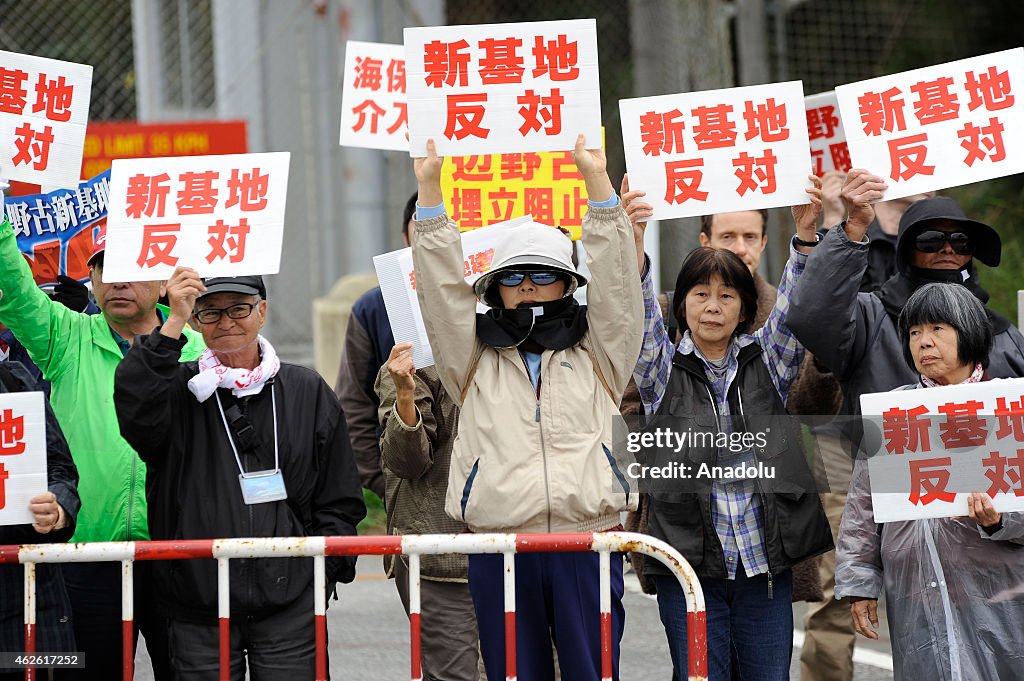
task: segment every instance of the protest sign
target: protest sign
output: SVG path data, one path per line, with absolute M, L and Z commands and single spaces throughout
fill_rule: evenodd
M 60 189 L 44 194 L 8 197 L 6 201 L 6 213 L 17 239 L 19 249 L 28 257 L 36 283 L 40 285 L 57 284 L 57 275 L 64 274 L 79 280 L 86 280 L 89 276 L 87 261 L 91 254 L 93 242 L 92 227 L 106 218 L 108 210 L 110 172 L 106 171 L 90 180 L 79 183 L 76 189 Z
M 767 85 L 619 100 L 626 163 L 632 188 L 646 191 L 645 200 L 653 206 L 655 220 L 809 203 L 805 188 L 810 186 L 811 158 L 808 144 L 802 84 L 797 81 Z
M 441 183 L 448 213 L 463 231 L 509 220 L 518 215 L 531 214 L 538 223 L 567 228 L 575 239 L 580 239 L 582 220 L 587 208 L 587 198 L 584 181 L 575 164 L 571 152 L 535 152 L 479 156 L 450 156 L 443 165 Z
M 404 29 L 408 91 L 410 150 L 412 157 L 426 156 L 426 139 L 434 138 L 440 156 L 571 150 L 579 133 L 584 133 L 589 148 L 597 148 L 601 139 L 601 112 L 595 19 L 580 20 L 415 28 Z
M 413 361 L 418 368 L 434 365 L 434 361 L 416 294 L 416 280 L 412 260 L 412 248 L 406 248 L 373 257 L 374 265 L 396 343 L 413 342 Z M 462 233 L 461 241 L 464 256 L 465 280 L 470 285 L 491 268 L 495 246 L 504 230 L 532 221 L 532 217 L 528 215 L 504 222 Z M 479 312 L 485 312 L 488 308 L 478 302 L 477 307 Z
M 103 280 L 111 282 L 160 280 L 169 278 L 177 266 L 193 267 L 204 277 L 278 273 L 280 263 L 290 154 L 286 152 L 146 159 L 115 160 L 111 171 L 110 198 Z
M 839 86 L 836 91 L 853 165 L 883 177 L 888 185 L 884 201 L 990 179 L 1024 171 L 1024 100 L 1018 102 L 1016 95 L 1024 91 L 1024 48 L 1009 50 Z
M 115 122 L 90 122 L 86 131 L 81 177 L 93 177 L 109 169 L 114 159 L 233 154 L 242 154 L 248 152 L 246 125 L 245 121 L 195 121 L 148 123 L 119 121 Z
M 877 443 L 868 462 L 875 522 L 881 522 L 967 515 L 966 497 L 972 492 L 989 493 L 996 511 L 1024 511 L 1024 378 L 869 394 L 860 397 L 865 421 L 866 442 Z
M 48 490 L 44 398 L 43 392 L 0 393 L 0 526 L 34 523 L 34 519 L 28 508 L 30 499 Z
M 78 185 L 88 115 L 93 66 L 0 51 L 0 162 L 7 179 L 52 187 L 74 187 Z
M 405 50 L 402 45 L 350 41 L 346 43 L 343 81 L 340 144 L 346 146 L 393 150 L 408 150 L 408 119 L 406 89 Z
M 805 97 L 805 110 L 814 174 L 820 177 L 830 171 L 847 172 L 851 167 L 849 152 L 844 129 L 840 118 L 836 95 L 833 91 Z

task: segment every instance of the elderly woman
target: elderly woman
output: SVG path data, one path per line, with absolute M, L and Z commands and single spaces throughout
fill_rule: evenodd
M 987 494 L 972 493 L 968 498 L 969 517 L 930 519 L 875 524 L 867 461 L 858 459 L 838 538 L 835 597 L 850 597 L 855 630 L 868 638 L 877 640 L 877 601 L 884 587 L 892 642 L 895 678 L 946 681 L 999 681 L 1024 678 L 1024 650 L 1020 645 L 1024 608 L 1020 588 L 1024 581 L 1024 513 L 996 513 Z M 923 286 L 911 296 L 899 318 L 899 331 L 906 361 L 920 374 L 920 381 L 899 390 L 989 381 L 986 367 L 993 340 L 992 328 L 982 303 L 966 288 L 957 284 L 935 283 Z
M 812 175 L 811 204 L 792 209 L 798 229 L 779 288 L 777 302 L 764 326 L 750 334 L 751 324 L 757 314 L 757 295 L 752 274 L 742 260 L 730 251 L 699 247 L 686 258 L 677 280 L 674 298 L 679 328 L 686 331 L 678 344 L 668 337 L 647 268 L 642 277 L 645 306 L 645 332 L 642 352 L 634 374 L 651 427 L 712 436 L 712 446 L 695 445 L 708 440 L 691 436 L 688 445 L 666 451 L 647 450 L 637 457 L 665 457 L 689 471 L 689 479 L 647 482 L 650 499 L 649 533 L 677 548 L 697 572 L 706 600 L 709 679 L 727 681 L 735 671 L 742 680 L 788 680 L 793 638 L 791 567 L 799 561 L 832 549 L 832 539 L 799 438 L 786 412 L 786 400 L 803 358 L 803 350 L 785 324 L 788 299 L 801 274 L 807 255 L 818 239 L 813 228 L 820 209 L 820 181 Z M 684 594 L 676 579 L 661 565 L 652 561 L 646 569 L 656 584 L 660 614 L 666 629 L 676 677 L 687 678 L 687 633 Z M 634 199 L 626 210 L 636 223 L 647 216 L 649 206 Z M 763 478 L 732 477 L 737 471 L 766 470 Z M 741 445 L 723 447 L 719 435 Z

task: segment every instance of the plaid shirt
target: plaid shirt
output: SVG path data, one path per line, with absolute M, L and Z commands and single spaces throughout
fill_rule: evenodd
M 762 358 L 783 401 L 787 400 L 790 387 L 797 376 L 805 351 L 784 323 L 790 295 L 804 268 L 807 256 L 799 252 L 791 245 L 790 255 L 779 286 L 777 302 L 764 326 L 753 333 L 736 335 L 728 348 L 726 370 L 721 377 L 712 372 L 687 330 L 676 349 L 668 336 L 649 274 L 646 270 L 642 282 L 645 310 L 645 330 L 643 347 L 634 374 L 645 412 L 654 415 L 664 398 L 672 367 L 672 359 L 676 350 L 685 355 L 693 353 L 700 359 L 713 392 L 721 426 L 728 432 L 730 410 L 727 398 L 729 388 L 738 373 L 738 356 L 740 349 L 753 343 L 760 345 Z M 716 481 L 712 485 L 712 521 L 722 545 L 728 577 L 734 580 L 738 563 L 742 559 L 748 577 L 769 571 L 764 533 L 763 505 L 752 480 Z M 753 463 L 752 451 L 725 460 L 725 454 L 720 452 L 720 463 L 732 465 Z

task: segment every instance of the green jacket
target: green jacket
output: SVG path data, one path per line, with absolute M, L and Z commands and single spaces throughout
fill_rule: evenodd
M 72 542 L 149 540 L 145 491 L 146 467 L 121 435 L 113 401 L 114 373 L 123 355 L 103 314 L 91 315 L 75 312 L 52 300 L 36 286 L 28 263 L 19 250 L 10 224 L 5 218 L 0 232 L 0 322 L 8 326 L 52 385 L 50 402 L 64 432 L 80 475 L 79 490 L 82 504 Z M 181 361 L 196 360 L 205 347 L 200 334 L 186 328 L 187 344 L 182 352 Z

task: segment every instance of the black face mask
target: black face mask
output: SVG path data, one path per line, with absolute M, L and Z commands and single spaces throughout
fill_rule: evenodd
M 953 283 L 963 285 L 984 305 L 989 301 L 989 293 L 978 283 L 972 260 L 958 270 L 944 269 L 927 269 L 909 266 L 909 274 L 897 273 L 888 280 L 874 293 L 881 301 L 895 324 L 909 297 L 920 287 L 929 283 Z M 1010 325 L 1010 321 L 986 307 L 986 311 L 993 323 L 994 333 L 998 334 L 1006 330 Z
M 519 307 L 515 309 L 491 308 L 484 314 L 477 314 L 476 332 L 481 341 L 495 349 L 517 347 L 526 351 L 539 353 L 546 349 L 555 350 L 565 349 L 578 343 L 587 330 L 586 306 L 580 306 L 570 295 L 559 300 Z M 535 310 L 542 313 L 535 315 Z

